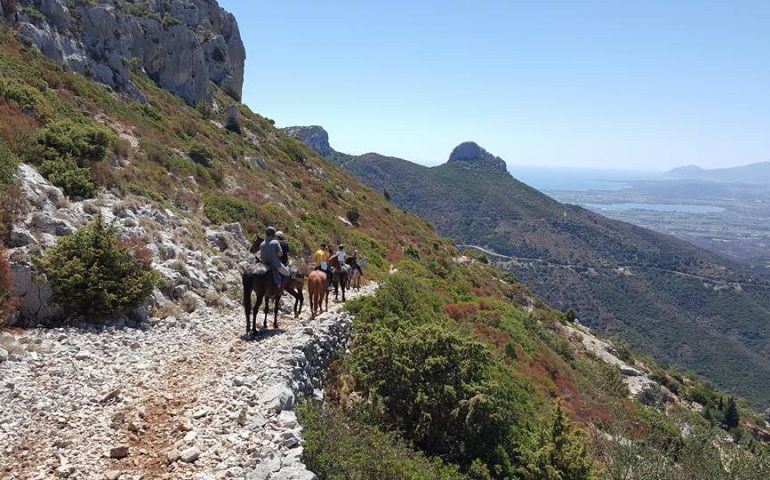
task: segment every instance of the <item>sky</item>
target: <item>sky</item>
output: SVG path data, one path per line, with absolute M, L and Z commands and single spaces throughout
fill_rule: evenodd
M 431 165 L 445 162 L 454 146 L 471 139 L 512 165 L 556 166 L 661 170 L 693 163 L 707 168 L 770 161 L 770 5 L 770 1 L 660 0 L 469 1 L 435 0 L 374 2 L 341 0 L 220 0 L 220 4 L 236 16 L 248 55 L 243 99 L 253 110 L 276 121 L 276 126 L 322 125 L 336 150 L 353 154 L 376 152 Z

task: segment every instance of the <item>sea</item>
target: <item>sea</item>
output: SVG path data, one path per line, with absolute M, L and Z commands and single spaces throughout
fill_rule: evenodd
M 597 192 L 597 197 L 601 197 L 601 191 L 619 191 L 629 187 L 632 181 L 667 181 L 662 172 L 637 170 L 561 168 L 552 167 L 509 166 L 509 170 L 515 178 L 559 200 L 568 192 Z M 581 206 L 600 213 L 621 212 L 631 210 L 642 210 L 669 213 L 710 214 L 725 212 L 724 208 L 716 206 L 702 205 L 624 202 L 616 203 L 580 202 Z
M 515 166 L 509 165 L 508 169 L 515 178 L 543 192 L 568 191 L 613 190 L 620 190 L 627 187 L 629 181 L 652 180 L 665 180 L 663 172 L 653 171 L 608 169 L 544 167 L 530 166 Z

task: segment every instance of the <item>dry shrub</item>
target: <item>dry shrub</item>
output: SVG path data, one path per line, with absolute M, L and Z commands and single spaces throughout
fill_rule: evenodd
M 478 306 L 473 303 L 450 303 L 445 306 L 445 311 L 453 320 L 458 321 L 466 320 L 470 318 L 478 312 Z
M 119 136 L 112 144 L 111 148 L 113 153 L 116 158 L 121 159 L 128 158 L 132 150 L 132 146 L 130 142 L 126 139 Z
M 166 302 L 153 310 L 152 314 L 154 317 L 163 319 L 171 316 L 176 317 L 181 317 L 182 311 L 175 303 L 171 302 Z
M 197 292 L 203 299 L 207 306 L 221 309 L 226 306 L 226 302 L 223 296 L 218 293 L 214 291 L 208 290 Z
M 91 165 L 90 170 L 92 181 L 97 185 L 110 190 L 118 186 L 118 181 L 115 175 L 113 168 L 109 165 L 103 162 L 99 162 Z
M 0 205 L 3 205 L 0 209 L 0 243 L 10 235 L 11 229 L 14 221 L 26 212 L 27 208 L 27 204 L 24 198 L 24 194 L 18 186 L 11 185 L 4 188 L 0 188 Z
M 187 293 L 178 303 L 178 305 L 184 312 L 191 313 L 195 312 L 199 306 L 198 301 L 193 294 Z
M 2 325 L 5 321 L 15 310 L 17 304 L 16 299 L 12 297 L 11 292 L 12 281 L 13 281 L 5 247 L 0 242 L 0 325 Z
M 128 249 L 136 260 L 141 264 L 143 268 L 148 270 L 152 268 L 152 253 L 148 248 L 145 240 L 140 237 L 129 237 L 131 238 L 121 240 L 119 243 L 121 247 Z

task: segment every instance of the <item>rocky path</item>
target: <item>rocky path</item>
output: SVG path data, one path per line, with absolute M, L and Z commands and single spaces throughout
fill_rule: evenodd
M 313 321 L 305 310 L 299 320 L 283 315 L 278 330 L 269 330 L 254 339 L 241 338 L 245 324 L 242 311 L 234 308 L 223 310 L 201 309 L 183 318 L 168 317 L 145 329 L 64 329 L 6 332 L 1 335 L 9 358 L 0 364 L 0 476 L 4 479 L 41 479 L 58 478 L 85 479 L 206 479 L 229 478 L 268 479 L 314 479 L 301 462 L 301 433 L 293 411 L 298 395 L 320 394 L 322 372 L 336 350 L 343 348 L 350 331 L 351 317 L 336 305 Z M 375 285 L 364 287 L 359 294 L 371 294 Z

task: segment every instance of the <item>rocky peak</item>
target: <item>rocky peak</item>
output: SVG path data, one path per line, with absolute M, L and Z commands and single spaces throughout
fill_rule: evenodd
M 2 15 L 14 23 L 18 32 L 50 59 L 66 64 L 71 69 L 139 100 L 145 100 L 131 79 L 131 67 L 140 68 L 161 87 L 193 104 L 211 99 L 210 82 L 217 84 L 235 98 L 240 99 L 244 73 L 245 51 L 235 18 L 219 6 L 216 0 L 136 0 L 130 3 L 122 0 L 101 0 L 88 2 L 71 0 L 2 0 Z
M 480 170 L 489 170 L 504 173 L 508 173 L 506 164 L 501 158 L 491 154 L 474 142 L 464 142 L 456 147 L 452 152 L 447 163 L 456 164 L 465 168 Z
M 293 126 L 282 129 L 289 135 L 298 139 L 321 155 L 327 157 L 336 153 L 329 143 L 328 133 L 322 126 Z

